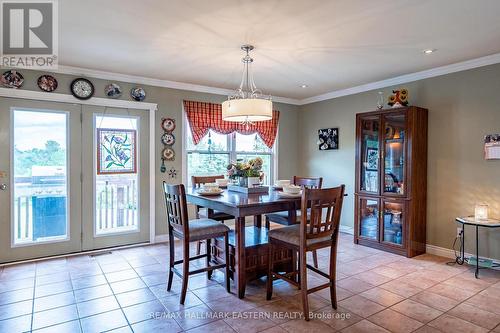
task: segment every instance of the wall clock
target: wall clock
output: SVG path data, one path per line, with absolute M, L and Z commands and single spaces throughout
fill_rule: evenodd
M 77 78 L 71 82 L 70 90 L 74 97 L 79 98 L 77 99 L 85 100 L 90 98 L 94 95 L 95 89 L 92 83 L 88 80 L 84 78 Z
M 43 91 L 48 92 L 52 92 L 57 89 L 58 85 L 58 80 L 57 82 L 56 78 L 51 75 L 42 75 L 38 78 L 37 83 L 38 87 Z
M 161 138 L 162 143 L 165 145 L 171 146 L 172 145 L 175 143 L 175 136 L 173 134 L 169 133 L 164 133 Z
M 163 118 L 161 124 L 161 126 L 165 132 L 172 132 L 175 128 L 176 127 L 175 120 L 171 118 Z

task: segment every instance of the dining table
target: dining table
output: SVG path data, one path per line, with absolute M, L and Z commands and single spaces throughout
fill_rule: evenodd
M 208 209 L 229 214 L 235 217 L 235 267 L 233 276 L 236 286 L 237 292 L 239 299 L 244 298 L 247 279 L 245 275 L 245 229 L 247 217 L 253 217 L 254 227 L 262 228 L 262 214 L 266 214 L 284 211 L 288 211 L 289 217 L 292 221 L 296 219 L 296 210 L 300 208 L 301 200 L 301 196 L 289 196 L 285 197 L 277 190 L 271 187 L 268 191 L 263 193 L 253 193 L 249 194 L 240 192 L 232 191 L 226 189 L 218 195 L 208 195 L 200 194 L 196 188 L 187 188 L 186 193 L 188 202 Z

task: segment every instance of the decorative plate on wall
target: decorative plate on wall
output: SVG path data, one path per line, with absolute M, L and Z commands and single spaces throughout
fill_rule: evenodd
M 165 160 L 169 161 L 173 161 L 175 158 L 175 153 L 173 149 L 169 148 L 164 148 L 162 152 L 162 158 Z
M 175 136 L 173 134 L 169 133 L 164 133 L 161 138 L 162 143 L 165 145 L 171 146 L 172 145 L 175 143 Z
M 171 118 L 163 118 L 162 121 L 161 126 L 165 132 L 173 132 L 176 127 L 175 120 Z
M 117 84 L 116 83 L 112 83 L 108 85 L 107 85 L 104 90 L 106 96 L 110 98 L 118 98 L 122 95 L 122 91 L 121 87 Z
M 48 92 L 52 92 L 57 89 L 58 85 L 58 82 L 54 76 L 50 75 L 42 75 L 38 78 L 37 83 L 38 87 L 43 91 Z
M 131 97 L 136 101 L 142 101 L 145 99 L 146 95 L 146 93 L 144 89 L 140 87 L 134 87 L 136 88 L 132 88 L 130 92 Z
M 10 70 L 3 73 L 0 79 L 1 82 L 4 87 L 13 88 L 17 89 L 21 87 L 24 83 L 24 79 L 23 75 L 19 72 L 15 70 Z

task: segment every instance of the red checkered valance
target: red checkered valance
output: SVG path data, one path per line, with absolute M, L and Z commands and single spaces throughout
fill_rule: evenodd
M 251 134 L 258 133 L 266 145 L 271 148 L 275 142 L 277 131 L 279 116 L 279 111 L 273 110 L 273 119 L 266 121 L 259 121 L 248 125 L 237 122 L 222 121 L 222 104 L 191 101 L 184 101 L 184 107 L 191 130 L 194 144 L 198 144 L 210 129 L 220 134 L 229 134 L 235 132 L 246 135 Z

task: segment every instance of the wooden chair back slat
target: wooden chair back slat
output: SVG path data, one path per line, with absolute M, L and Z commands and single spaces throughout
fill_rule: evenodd
M 169 232 L 171 232 L 173 227 L 176 231 L 183 232 L 187 237 L 189 228 L 188 221 L 187 203 L 186 199 L 185 188 L 183 184 L 175 185 L 170 185 L 163 181 L 164 192 L 165 196 L 166 209 Z
M 322 186 L 323 178 L 321 177 L 306 177 L 294 176 L 293 179 L 293 184 L 297 186 L 300 186 L 304 188 L 315 189 L 320 189 Z
M 204 184 L 209 183 L 215 183 L 216 179 L 223 179 L 225 178 L 224 175 L 216 175 L 214 176 L 192 176 L 191 179 L 193 188 L 194 187 L 199 187 Z
M 334 233 L 338 233 L 340 218 L 345 188 L 345 185 L 334 188 L 322 189 L 309 189 L 305 188 L 303 191 L 301 206 L 302 212 L 302 216 L 307 216 L 307 211 L 309 206 L 310 216 L 309 220 L 304 218 L 301 221 L 301 240 L 305 243 L 307 239 L 321 238 L 328 236 L 333 237 Z

